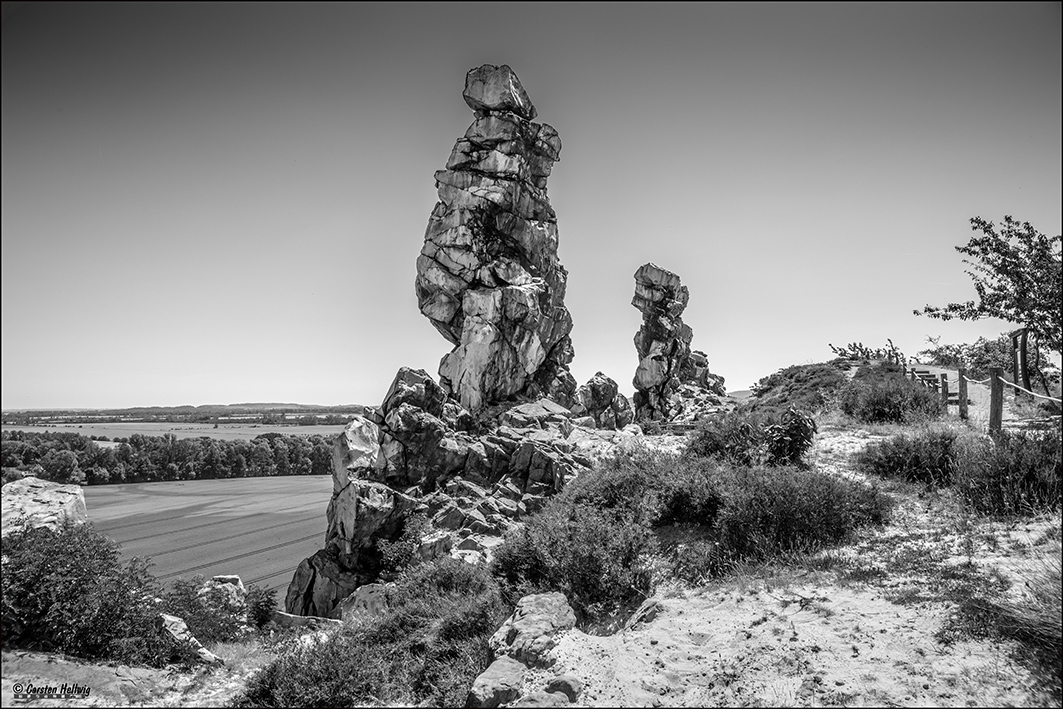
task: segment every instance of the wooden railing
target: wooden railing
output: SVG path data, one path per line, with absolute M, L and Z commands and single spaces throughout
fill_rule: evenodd
M 943 406 L 957 405 L 961 420 L 968 420 L 968 396 L 967 385 L 970 383 L 982 385 L 988 384 L 990 388 L 990 406 L 988 427 L 991 434 L 1001 432 L 1003 416 L 1004 384 L 1016 389 L 1015 395 L 1016 401 L 1024 393 L 1036 398 L 1062 403 L 1060 399 L 1036 393 L 1004 379 L 1002 367 L 991 367 L 990 377 L 984 380 L 975 380 L 968 378 L 965 368 L 958 368 L 958 378 L 951 382 L 945 372 L 934 376 L 928 369 L 907 368 L 905 373 L 915 382 L 919 382 L 932 390 L 940 392 Z M 951 384 L 956 384 L 955 394 L 952 393 Z

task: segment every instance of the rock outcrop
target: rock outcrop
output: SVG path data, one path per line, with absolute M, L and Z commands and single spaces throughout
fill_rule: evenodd
M 710 373 L 706 353 L 690 349 L 693 332 L 680 318 L 688 303 L 689 293 L 677 274 L 647 262 L 635 272 L 635 293 L 631 304 L 643 313 L 643 323 L 634 340 L 640 362 L 633 381 L 636 391 L 634 397 L 635 418 L 639 421 L 671 421 L 679 419 L 684 412 L 692 422 L 698 412 L 708 411 L 719 402 L 718 396 L 724 396 L 723 378 Z
M 531 667 L 548 666 L 553 663 L 548 653 L 556 644 L 556 634 L 574 627 L 576 618 L 573 610 L 561 592 L 527 595 L 518 602 L 513 613 L 488 641 L 495 656 L 509 656 Z
M 567 273 L 559 261 L 556 217 L 546 194 L 547 179 L 562 147 L 557 132 L 549 125 L 530 122 L 537 113 L 515 73 L 507 66 L 484 65 L 468 72 L 463 96 L 476 117 L 464 136 L 457 141 L 445 168 L 435 175 L 440 200 L 432 211 L 417 264 L 416 293 L 420 310 L 455 348 L 441 360 L 439 371 L 443 390 L 475 415 L 487 405 L 515 397 L 535 399 L 544 396 L 568 406 L 576 387 L 568 368 L 573 356 L 570 335 L 572 319 L 564 304 Z
M 646 263 L 635 272 L 635 291 L 632 304 L 642 312 L 644 322 L 633 340 L 640 360 L 633 382 L 635 388 L 634 403 L 637 420 L 670 420 L 680 411 L 674 396 L 680 384 L 679 374 L 684 368 L 690 353 L 692 330 L 682 321 L 681 314 L 686 308 L 689 296 L 688 289 L 682 285 L 679 276 L 652 263 Z
M 81 486 L 60 484 L 34 477 L 27 477 L 5 484 L 0 490 L 2 509 L 2 536 L 29 528 L 47 527 L 54 530 L 67 521 L 82 525 L 88 520 L 84 496 Z
M 597 372 L 588 382 L 577 389 L 571 410 L 574 416 L 581 417 L 589 416 L 597 428 L 614 429 L 622 429 L 633 421 L 634 413 L 630 401 L 619 390 L 616 382 L 601 372 Z
M 381 571 L 380 541 L 394 541 L 404 533 L 409 519 L 419 513 L 430 523 L 413 552 L 418 562 L 448 554 L 470 561 L 486 561 L 494 544 L 483 537 L 499 537 L 524 515 L 542 508 L 549 496 L 561 490 L 566 481 L 591 465 L 591 460 L 574 449 L 567 439 L 574 429 L 570 411 L 547 399 L 516 405 L 497 414 L 501 424 L 481 435 L 467 430 L 470 414 L 452 400 L 426 372 L 404 367 L 400 369 L 379 409 L 367 408 L 365 416 L 355 416 L 333 443 L 333 492 L 328 506 L 325 547 L 299 564 L 287 592 L 284 605 L 288 613 L 334 618 L 357 611 L 357 603 L 343 603 L 355 590 L 377 580 Z

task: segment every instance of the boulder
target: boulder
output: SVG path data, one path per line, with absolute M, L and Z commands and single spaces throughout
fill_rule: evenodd
M 314 616 L 339 619 L 341 615 L 340 602 L 361 586 L 373 580 L 372 576 L 363 572 L 353 571 L 343 567 L 338 560 L 334 550 L 325 549 L 319 551 L 299 564 L 288 587 L 285 599 L 285 611 L 291 614 L 302 616 Z
M 195 653 L 200 660 L 208 664 L 223 664 L 223 660 L 218 656 L 208 650 L 192 635 L 183 619 L 175 616 L 159 613 L 158 620 L 160 630 L 169 634 L 177 643 L 186 647 Z
M 483 65 L 467 73 L 464 99 L 476 112 L 474 122 L 454 146 L 445 168 L 435 174 L 439 200 L 431 214 L 418 260 L 415 288 L 420 311 L 454 347 L 440 362 L 440 387 L 474 415 L 494 403 L 514 397 L 529 399 L 545 395 L 567 405 L 576 387 L 567 367 L 573 356 L 570 335 L 573 321 L 564 304 L 567 273 L 557 258 L 557 221 L 546 194 L 546 182 L 562 146 L 555 130 L 547 125 L 530 122 L 536 112 L 514 72 L 507 66 Z
M 569 674 L 565 674 L 554 677 L 548 681 L 544 691 L 551 693 L 559 693 L 565 695 L 570 702 L 576 702 L 583 689 L 583 683 L 578 677 Z
M 505 655 L 516 659 L 530 667 L 551 665 L 553 661 L 547 654 L 556 646 L 556 635 L 575 626 L 575 614 L 564 595 L 558 592 L 527 595 L 519 601 L 513 615 L 509 617 L 490 639 L 489 644 L 496 656 Z
M 386 585 L 379 583 L 371 583 L 359 587 L 352 593 L 340 602 L 340 616 L 345 621 L 354 616 L 365 618 L 376 616 L 381 614 L 387 609 Z
M 520 117 L 529 121 L 534 119 L 537 113 L 520 81 L 510 67 L 506 65 L 496 66 L 486 64 L 468 71 L 463 97 L 471 109 L 478 111 L 498 111 L 516 114 Z
M 313 630 L 317 630 L 328 627 L 333 627 L 335 628 L 344 626 L 342 620 L 312 616 L 295 615 L 274 609 L 271 619 L 278 627 L 285 628 L 308 628 Z
M 520 697 L 521 687 L 527 669 L 522 663 L 507 656 L 502 656 L 497 659 L 482 673 L 475 679 L 468 695 L 465 707 L 497 707 Z
M 597 372 L 587 383 L 578 388 L 574 396 L 572 411 L 574 416 L 591 418 L 593 424 L 592 428 L 613 429 L 621 429 L 632 422 L 634 414 L 630 401 L 619 390 L 616 382 L 601 372 Z
M 88 520 L 83 490 L 80 485 L 64 485 L 34 477 L 25 477 L 5 484 L 0 489 L 0 504 L 2 508 L 2 524 L 0 536 L 30 528 L 48 527 L 54 530 L 67 521 L 77 524 L 83 524 Z

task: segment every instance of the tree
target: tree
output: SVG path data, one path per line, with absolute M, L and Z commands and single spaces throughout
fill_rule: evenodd
M 1061 257 L 1062 236 L 1048 237 L 1038 231 L 1028 222 L 1018 222 L 1008 215 L 999 231 L 992 222 L 975 217 L 970 220 L 973 230 L 982 234 L 971 238 L 967 245 L 955 247 L 957 251 L 971 258 L 962 260 L 974 269 L 966 271 L 972 279 L 979 299 L 938 307 L 928 305 L 914 313 L 946 321 L 951 319 L 974 320 L 993 317 L 1026 327 L 1039 343 L 1058 353 L 1063 351 L 1063 261 Z

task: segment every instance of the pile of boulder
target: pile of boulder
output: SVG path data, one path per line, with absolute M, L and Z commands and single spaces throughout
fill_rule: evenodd
M 341 601 L 360 586 L 375 581 L 381 572 L 379 541 L 398 539 L 412 515 L 419 514 L 430 519 L 432 531 L 422 538 L 415 555 L 424 560 L 448 554 L 482 561 L 490 544 L 479 541 L 485 537 L 500 538 L 520 517 L 543 508 L 547 497 L 561 490 L 565 482 L 590 467 L 593 461 L 565 440 L 573 430 L 570 411 L 546 399 L 513 406 L 501 415 L 498 423 L 483 434 L 474 433 L 472 415 L 451 400 L 426 372 L 404 367 L 399 371 L 380 408 L 355 417 L 335 441 L 333 455 L 333 492 L 328 507 L 325 547 L 299 565 L 284 601 L 288 613 L 339 618 Z
M 564 706 L 577 701 L 583 689 L 582 682 L 574 676 L 565 674 L 550 677 L 537 690 L 526 687 L 530 669 L 548 668 L 555 663 L 550 651 L 556 646 L 559 635 L 575 626 L 575 615 L 564 594 L 553 592 L 526 596 L 519 601 L 514 612 L 492 636 L 489 643 L 494 659 L 487 669 L 476 678 L 470 690 L 466 703 L 466 707 L 497 707 L 504 704 L 514 706 Z

